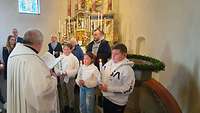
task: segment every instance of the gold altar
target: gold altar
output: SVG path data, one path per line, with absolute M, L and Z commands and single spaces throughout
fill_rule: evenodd
M 88 44 L 93 38 L 92 34 L 94 30 L 98 28 L 102 30 L 105 34 L 105 37 L 111 44 L 119 39 L 113 37 L 113 33 L 114 33 L 113 29 L 114 23 L 114 15 L 112 12 L 112 0 L 78 0 L 72 4 L 72 0 L 68 0 L 68 17 L 66 17 L 65 24 L 65 28 L 66 28 L 62 36 L 60 36 L 60 42 L 64 43 L 65 42 L 69 40 L 69 39 L 73 37 L 76 38 L 79 44 L 84 46 Z M 73 17 L 72 15 L 71 8 L 73 4 L 75 7 L 73 14 Z

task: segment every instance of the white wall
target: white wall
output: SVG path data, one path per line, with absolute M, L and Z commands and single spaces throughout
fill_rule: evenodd
M 18 0 L 0 0 L 0 15 L 1 13 L 0 20 L 0 56 L 2 52 L 2 46 L 4 46 L 8 35 L 9 35 L 13 27 L 15 27 L 18 29 L 20 37 L 21 36 L 23 36 L 24 32 L 28 30 L 26 29 L 35 28 L 41 30 L 44 35 L 45 39 L 44 44 L 42 51 L 43 52 L 47 50 L 47 44 L 50 40 L 50 35 L 53 33 L 57 33 L 58 31 L 58 22 L 59 18 L 61 18 L 61 22 L 64 23 L 64 18 L 66 17 L 67 13 L 67 0 L 40 0 L 41 2 L 41 14 L 39 15 L 23 14 L 19 14 L 18 11 Z
M 135 46 L 137 37 L 141 36 L 146 38 L 145 45 L 146 43 L 146 54 L 156 58 L 160 59 L 165 62 L 166 66 L 166 70 L 163 72 L 159 72 L 156 77 L 174 96 L 184 113 L 199 113 L 200 109 L 199 105 L 200 103 L 200 53 L 199 49 L 200 39 L 200 16 L 199 9 L 200 11 L 199 3 L 200 5 L 200 0 L 119 0 L 118 6 L 119 8 L 117 14 L 119 18 L 120 22 L 120 33 L 122 37 L 122 41 L 127 45 L 130 53 L 135 53 Z
M 146 46 L 146 54 L 156 58 L 160 59 L 165 62 L 166 66 L 166 71 L 156 74 L 157 79 L 161 81 L 169 90 L 175 97 L 184 113 L 199 113 L 200 109 L 199 105 L 200 103 L 200 59 L 199 45 L 200 43 L 200 12 L 199 14 L 200 6 L 199 8 L 200 0 L 118 0 L 114 0 L 114 12 L 117 14 L 114 16 L 118 18 L 120 35 L 122 37 L 122 41 L 128 46 L 129 52 L 135 53 L 136 49 L 136 39 L 139 37 L 144 37 L 146 38 L 145 42 Z M 60 16 L 63 23 L 64 18 L 67 14 L 67 0 L 41 0 L 41 14 L 37 15 L 19 14 L 17 6 L 17 0 L 0 0 L 0 45 L 0 49 L 5 44 L 5 40 L 13 27 L 17 27 L 22 37 L 23 33 L 29 28 L 35 28 L 39 29 L 44 33 L 45 39 L 45 46 L 42 51 L 47 51 L 47 44 L 49 41 L 50 34 L 58 31 L 58 20 Z

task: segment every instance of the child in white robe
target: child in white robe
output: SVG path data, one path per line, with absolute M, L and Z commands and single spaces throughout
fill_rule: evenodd
M 68 43 L 63 46 L 63 54 L 61 55 L 60 56 L 62 60 L 61 61 L 54 69 L 58 76 L 59 75 L 64 77 L 64 81 L 66 85 L 68 97 L 69 106 L 68 106 L 70 111 L 73 112 L 74 110 L 75 103 L 74 100 L 74 93 L 75 81 L 75 77 L 78 71 L 79 67 L 79 62 L 77 58 L 72 54 L 73 46 L 70 44 Z M 64 88 L 60 90 L 65 90 L 65 88 Z M 64 100 L 59 100 L 62 101 Z M 62 80 L 61 81 L 62 83 Z

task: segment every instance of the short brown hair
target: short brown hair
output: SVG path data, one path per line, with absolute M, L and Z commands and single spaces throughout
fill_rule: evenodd
M 67 47 L 70 48 L 71 51 L 73 49 L 73 45 L 71 43 L 67 43 L 63 45 L 63 48 Z
M 93 32 L 93 33 L 97 31 L 98 31 L 103 35 L 104 35 L 104 31 L 99 28 L 96 28 Z
M 115 49 L 120 50 L 121 53 L 127 53 L 127 48 L 125 44 L 121 43 L 118 43 L 114 45 L 112 49 L 113 51 Z
M 95 56 L 92 52 L 87 52 L 83 55 L 86 55 L 90 57 L 91 59 L 91 63 L 94 63 L 96 57 Z

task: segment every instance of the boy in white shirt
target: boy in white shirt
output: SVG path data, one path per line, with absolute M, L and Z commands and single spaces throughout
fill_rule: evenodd
M 63 53 L 64 54 L 60 55 L 61 59 L 62 59 L 60 63 L 58 63 L 58 65 L 54 68 L 56 73 L 58 74 L 56 75 L 64 76 L 64 82 L 66 83 L 67 91 L 68 95 L 69 107 L 70 112 L 73 112 L 74 110 L 75 103 L 74 100 L 75 99 L 74 94 L 75 81 L 75 77 L 78 71 L 79 67 L 79 62 L 77 58 L 72 54 L 73 46 L 69 43 L 68 43 L 63 46 Z M 65 88 L 61 89 L 62 90 L 65 90 L 63 89 Z M 59 100 L 62 101 L 64 100 Z M 62 92 L 64 91 L 60 91 Z M 62 94 L 61 95 L 62 97 Z
M 77 78 L 76 77 L 76 82 L 77 84 L 80 88 L 80 113 L 94 113 L 95 103 L 95 97 L 96 87 L 98 83 L 98 78 L 100 77 L 100 73 L 97 67 L 93 64 L 95 58 L 93 54 L 91 52 L 87 52 L 84 56 L 84 61 L 83 59 L 84 64 L 80 67 Z
M 99 87 L 103 94 L 103 109 L 104 113 L 123 113 L 127 103 L 129 94 L 133 91 L 135 80 L 134 72 L 130 65 L 129 64 L 129 60 L 126 58 L 127 54 L 127 49 L 125 45 L 120 43 L 118 44 L 116 44 L 112 49 L 112 59 L 105 64 L 102 68 L 102 72 L 101 70 L 102 75 L 101 79 L 101 83 Z

